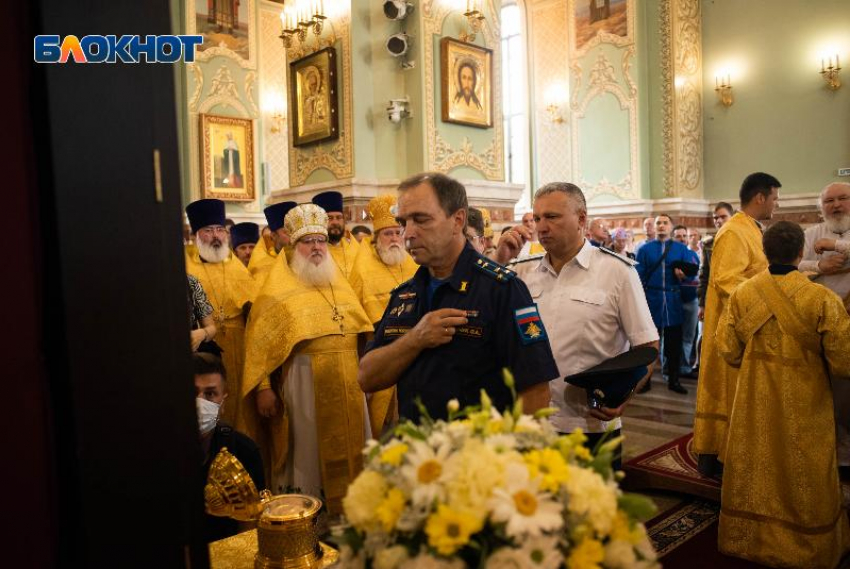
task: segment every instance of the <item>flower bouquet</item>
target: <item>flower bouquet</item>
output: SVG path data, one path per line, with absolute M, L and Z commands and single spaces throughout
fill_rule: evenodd
M 456 400 L 448 403 L 449 421 L 432 421 L 423 409 L 421 423 L 403 422 L 382 442 L 372 440 L 365 446 L 365 469 L 352 483 L 343 504 L 347 524 L 335 529 L 342 569 L 409 569 L 594 568 L 657 567 L 656 554 L 640 521 L 654 514 L 654 505 L 646 498 L 621 492 L 610 463 L 621 438 L 601 443 L 593 453 L 583 446 L 584 434 L 557 435 L 546 418 L 553 410 L 547 409 L 530 416 L 522 413 L 521 400 L 510 410 L 498 412 L 482 390 L 481 405 L 460 410 Z M 506 383 L 513 389 L 513 379 L 506 373 Z

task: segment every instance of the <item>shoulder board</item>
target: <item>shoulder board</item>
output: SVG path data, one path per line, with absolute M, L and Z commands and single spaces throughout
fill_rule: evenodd
M 611 250 L 604 247 L 597 247 L 598 250 L 616 258 L 619 260 L 632 267 L 636 266 L 638 264 L 637 261 L 631 259 L 625 256 L 619 254 Z
M 539 253 L 521 258 L 517 258 L 511 259 L 507 265 L 508 268 L 521 264 L 533 261 L 537 261 L 543 259 L 547 253 L 543 253 Z
M 506 282 L 512 279 L 516 276 L 515 272 L 491 260 L 479 257 L 474 263 L 475 268 L 481 272 L 500 282 Z

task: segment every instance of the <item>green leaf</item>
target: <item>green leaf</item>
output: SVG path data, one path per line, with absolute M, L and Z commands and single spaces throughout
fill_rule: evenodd
M 643 495 L 631 493 L 624 493 L 618 499 L 618 508 L 627 513 L 630 518 L 643 522 L 652 518 L 658 511 L 657 507 L 651 499 Z

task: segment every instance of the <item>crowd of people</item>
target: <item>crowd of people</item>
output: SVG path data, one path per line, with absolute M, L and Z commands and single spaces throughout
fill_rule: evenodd
M 563 381 L 638 349 L 654 348 L 669 391 L 688 394 L 680 378 L 697 379 L 694 444 L 705 476 L 723 476 L 719 547 L 726 553 L 766 563 L 806 567 L 834 565 L 850 545 L 850 534 L 838 484 L 838 462 L 850 465 L 850 438 L 850 393 L 840 391 L 835 380 L 850 375 L 850 267 L 850 184 L 829 184 L 819 196 L 824 220 L 806 231 L 786 220 L 762 226 L 773 217 L 782 184 L 768 173 L 751 174 L 741 183 L 739 212 L 723 201 L 713 208 L 714 236 L 660 213 L 643 221 L 645 239 L 637 243 L 632 230 L 589 218 L 584 194 L 574 183 L 550 183 L 536 190 L 532 211 L 496 236 L 488 210 L 469 207 L 464 186 L 449 176 L 426 172 L 403 181 L 395 195 L 376 196 L 367 207 L 370 224 L 346 229 L 341 193 L 321 192 L 309 203 L 282 202 L 265 208 L 267 227 L 227 221 L 223 201 L 205 198 L 186 206 L 192 236 L 186 247 L 192 349 L 195 353 L 199 424 L 208 462 L 221 437 L 231 437 L 258 480 L 276 492 L 296 490 L 322 497 L 331 516 L 340 515 L 346 490 L 361 468 L 365 441 L 379 437 L 403 419 L 447 418 L 447 405 L 476 405 L 483 389 L 498 408 L 510 405 L 515 391 L 528 412 L 552 406 L 551 424 L 559 433 L 584 432 L 591 448 L 605 436 L 617 436 L 631 395 L 650 390 L 654 363 L 625 366 L 620 372 L 629 389 L 622 399 L 599 397 L 599 391 Z M 505 385 L 503 368 L 512 371 L 514 385 Z

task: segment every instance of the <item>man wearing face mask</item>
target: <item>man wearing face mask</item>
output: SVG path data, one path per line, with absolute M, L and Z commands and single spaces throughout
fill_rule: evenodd
M 259 491 L 265 488 L 262 460 L 258 448 L 252 440 L 219 419 L 223 407 L 228 395 L 225 369 L 219 357 L 206 353 L 195 353 L 193 357 L 194 379 L 196 390 L 196 403 L 203 460 L 204 484 L 207 478 L 212 461 L 224 447 L 242 463 Z M 205 537 L 207 541 L 214 541 L 239 533 L 238 521 L 228 518 L 205 515 Z
M 339 269 L 348 280 L 354 267 L 354 260 L 357 254 L 359 244 L 357 240 L 346 234 L 345 221 L 343 210 L 343 198 L 341 193 L 336 191 L 329 191 L 318 194 L 313 198 L 312 203 L 322 208 L 327 214 L 328 251 Z

